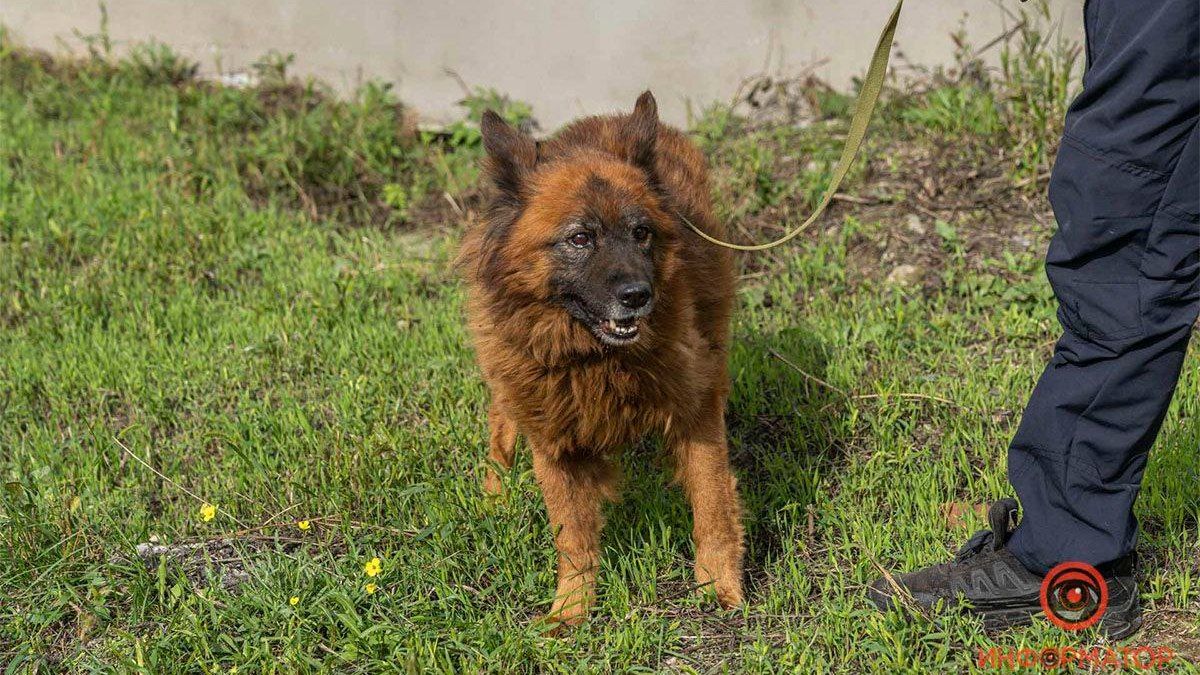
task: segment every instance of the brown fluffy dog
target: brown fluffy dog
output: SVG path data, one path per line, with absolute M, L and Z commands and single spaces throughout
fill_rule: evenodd
M 569 624 L 580 622 L 593 600 L 604 502 L 616 498 L 616 477 L 609 455 L 649 433 L 661 433 L 676 462 L 676 474 L 693 508 L 697 582 L 710 585 L 726 608 L 741 603 L 743 536 L 740 507 L 728 458 L 724 419 L 733 276 L 730 252 L 706 243 L 680 223 L 680 214 L 716 237 L 726 233 L 712 215 L 704 157 L 682 133 L 659 124 L 655 101 L 648 91 L 639 98 L 632 114 L 586 118 L 570 124 L 549 141 L 537 143 L 489 111 L 482 121 L 488 175 L 496 190 L 487 219 L 467 234 L 459 259 L 468 274 L 470 326 L 482 371 L 493 396 L 489 413 L 491 462 L 483 482 L 488 492 L 499 493 L 502 484 L 494 468 L 510 468 L 518 435 L 526 436 L 558 549 L 558 585 L 549 620 Z

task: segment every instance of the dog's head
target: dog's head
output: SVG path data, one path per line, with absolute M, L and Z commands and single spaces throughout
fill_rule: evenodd
M 473 249 L 476 283 L 512 301 L 523 301 L 558 311 L 539 314 L 550 320 L 565 313 L 604 345 L 618 347 L 634 344 L 647 332 L 678 246 L 677 231 L 657 184 L 654 168 L 658 123 L 656 103 L 648 91 L 639 98 L 632 114 L 576 128 L 573 138 L 554 141 L 542 147 L 489 110 L 482 119 L 482 133 L 487 156 L 486 174 L 497 190 L 489 217 L 476 234 Z M 620 156 L 603 151 L 599 147 L 620 147 Z

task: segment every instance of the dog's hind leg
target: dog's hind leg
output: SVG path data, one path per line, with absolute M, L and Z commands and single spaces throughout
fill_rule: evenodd
M 615 497 L 616 471 L 603 457 L 550 455 L 533 446 L 534 471 L 543 493 L 558 555 L 558 582 L 554 601 L 546 620 L 559 628 L 563 625 L 575 625 L 583 620 L 594 600 L 596 575 L 599 563 L 599 543 L 603 521 L 602 508 L 605 501 L 610 501 Z
M 503 484 L 498 469 L 506 471 L 512 467 L 518 436 L 517 427 L 497 402 L 493 401 L 489 409 L 488 417 L 489 425 L 489 450 L 488 461 L 483 481 L 484 490 L 491 495 L 499 495 L 503 490 Z
M 736 489 L 736 480 L 730 468 L 722 407 L 700 418 L 696 428 L 677 430 L 672 442 L 677 460 L 677 476 L 693 509 L 694 524 L 693 537 L 696 549 L 695 575 L 698 584 L 710 584 L 721 605 L 728 608 L 741 604 L 743 598 L 742 583 L 743 532 L 740 503 Z

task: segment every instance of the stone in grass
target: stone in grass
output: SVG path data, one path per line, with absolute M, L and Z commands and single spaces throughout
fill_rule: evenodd
M 225 591 L 233 592 L 253 577 L 251 567 L 263 556 L 278 555 L 291 555 L 303 549 L 313 551 L 312 546 L 319 546 L 322 552 L 335 556 L 344 554 L 346 550 L 345 542 L 335 538 L 313 542 L 279 535 L 251 534 L 234 537 L 222 537 L 209 540 L 168 544 L 161 543 L 157 536 L 151 536 L 149 542 L 136 544 L 134 560 L 123 554 L 115 554 L 110 561 L 124 564 L 139 563 L 152 572 L 161 564 L 173 571 L 182 572 L 194 590 L 201 590 L 217 582 Z
M 923 281 L 925 274 L 925 270 L 921 266 L 910 264 L 902 264 L 895 267 L 889 274 L 886 280 L 888 284 L 899 286 L 914 286 L 918 285 Z
M 246 562 L 232 540 L 226 538 L 202 542 L 168 545 L 155 542 L 141 543 L 136 546 L 137 558 L 150 570 L 156 569 L 164 558 L 168 567 L 182 571 L 194 589 L 203 589 L 216 580 L 225 591 L 232 591 L 251 578 L 246 568 Z
M 917 214 L 910 214 L 905 217 L 905 229 L 912 234 L 918 236 L 924 236 L 927 231 L 923 222 Z

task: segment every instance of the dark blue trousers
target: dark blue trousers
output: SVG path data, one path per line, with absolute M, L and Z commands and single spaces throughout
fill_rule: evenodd
M 1009 548 L 1031 571 L 1042 572 L 1067 559 L 1101 565 L 1133 551 L 1138 530 L 1133 510 L 1149 451 L 1162 424 L 1180 374 L 1190 333 L 1200 311 L 1200 148 L 1197 125 L 1200 106 L 1200 3 L 1196 0 L 1087 0 L 1084 8 L 1088 55 L 1082 93 L 1071 104 L 1048 192 L 1058 226 L 1047 253 L 1046 272 L 1059 303 L 1058 318 L 1064 331 L 1031 397 L 1009 451 L 1008 474 L 1024 509 L 1022 519 Z

